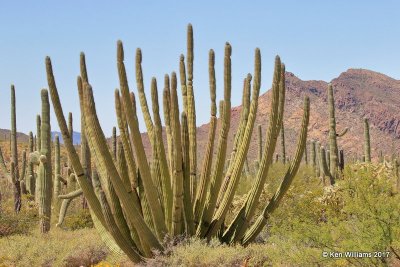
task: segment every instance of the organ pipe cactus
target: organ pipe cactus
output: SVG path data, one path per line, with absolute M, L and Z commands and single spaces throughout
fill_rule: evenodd
M 369 124 L 368 119 L 365 118 L 364 121 L 364 152 L 365 162 L 371 162 L 371 152 L 370 141 Z
M 258 128 L 258 162 L 261 162 L 262 156 L 262 127 L 259 123 Z
M 215 55 L 213 50 L 209 50 L 209 76 L 210 98 L 211 99 L 210 116 L 209 129 L 207 146 L 203 161 L 200 177 L 197 189 L 197 193 L 196 198 L 194 204 L 194 215 L 195 225 L 197 226 L 201 215 L 203 210 L 204 205 L 209 187 L 211 169 L 212 165 L 213 155 L 213 149 L 214 145 L 215 135 L 217 120 L 216 114 L 217 110 L 216 103 L 216 90 L 215 67 Z
M 117 64 L 120 86 L 115 92 L 115 105 L 120 133 L 120 141 L 116 161 L 109 149 L 103 131 L 98 120 L 92 87 L 81 70 L 80 103 L 89 149 L 93 156 L 96 169 L 93 181 L 94 189 L 89 183 L 71 140 L 62 110 L 52 70 L 50 59 L 46 58 L 46 68 L 53 105 L 70 160 L 81 188 L 65 197 L 82 193 L 87 198 L 96 227 L 107 244 L 112 247 L 118 246 L 134 262 L 141 261 L 145 257 L 152 257 L 152 249 L 163 250 L 162 242 L 168 233 L 174 236 L 185 234 L 189 236 L 194 235 L 208 239 L 217 236 L 226 243 L 236 242 L 246 244 L 252 241 L 265 225 L 270 214 L 275 210 L 291 183 L 296 173 L 305 149 L 309 112 L 309 99 L 305 99 L 303 120 L 296 153 L 279 189 L 268 205 L 264 206 L 263 212 L 254 225 L 250 224 L 259 205 L 259 197 L 266 181 L 283 119 L 285 92 L 285 67 L 277 56 L 275 63 L 270 120 L 255 182 L 249 193 L 245 202 L 227 229 L 221 232 L 227 213 L 237 189 L 239 181 L 242 176 L 257 113 L 259 95 L 261 84 L 261 55 L 258 48 L 255 52 L 254 80 L 250 75 L 245 79 L 244 86 L 240 126 L 234 138 L 234 149 L 231 154 L 224 174 L 224 166 L 227 161 L 227 140 L 230 126 L 231 112 L 231 57 L 232 49 L 229 43 L 225 45 L 224 68 L 224 96 L 220 104 L 220 116 L 221 126 L 218 133 L 218 142 L 215 155 L 213 155 L 213 145 L 216 137 L 216 86 L 214 66 L 215 58 L 214 52 L 210 51 L 209 65 L 211 106 L 210 128 L 206 152 L 200 172 L 198 186 L 195 185 L 197 162 L 195 154 L 197 145 L 196 138 L 193 80 L 193 31 L 189 24 L 188 31 L 188 49 L 186 67 L 184 57 L 180 57 L 180 73 L 183 102 L 183 112 L 179 111 L 176 73 L 172 72 L 171 76 L 165 76 L 164 83 L 163 98 L 167 140 L 167 150 L 162 141 L 162 129 L 159 107 L 156 80 L 152 79 L 151 93 L 152 117 L 144 91 L 141 65 L 142 55 L 138 49 L 136 60 L 136 74 L 140 104 L 144 115 L 152 152 L 152 160 L 147 160 L 139 128 L 134 92 L 130 92 L 126 74 L 122 41 L 117 44 Z
M 282 163 L 285 164 L 286 164 L 286 153 L 285 138 L 284 127 L 283 122 L 282 120 L 281 132 L 280 130 L 281 145 L 282 159 Z

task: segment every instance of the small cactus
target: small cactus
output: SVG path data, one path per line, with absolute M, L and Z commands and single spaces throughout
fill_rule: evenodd
M 364 159 L 363 161 L 368 163 L 371 162 L 371 152 L 370 141 L 369 124 L 368 119 L 365 118 L 364 121 Z

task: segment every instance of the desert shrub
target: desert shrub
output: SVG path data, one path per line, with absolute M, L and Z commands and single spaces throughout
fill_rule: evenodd
M 27 234 L 37 225 L 38 221 L 37 211 L 37 207 L 34 202 L 29 196 L 23 195 L 22 200 L 23 204 L 20 213 L 16 214 L 13 209 L 13 198 L 3 198 L 2 207 L 0 214 L 0 238 L 3 237 L 18 234 L 22 235 Z
M 256 244 L 251 245 L 245 248 L 240 246 L 230 246 L 225 244 L 221 244 L 217 239 L 213 239 L 208 245 L 206 241 L 193 238 L 184 241 L 171 248 L 168 255 L 157 255 L 152 259 L 150 259 L 140 265 L 143 266 L 223 266 L 262 266 L 270 261 L 269 260 L 264 246 Z
M 70 211 L 66 217 L 64 222 L 63 227 L 64 228 L 71 230 L 76 230 L 86 228 L 93 228 L 93 221 L 92 221 L 90 213 L 88 209 L 83 209 L 81 208 L 74 211 Z
M 318 179 L 314 178 L 306 182 L 297 179 L 286 196 L 281 206 L 271 217 L 270 226 L 264 231 L 268 234 L 267 244 L 276 244 L 278 258 L 273 257 L 272 261 L 293 265 L 306 265 L 311 263 L 324 266 L 353 265 L 357 266 L 386 265 L 397 260 L 400 249 L 399 243 L 400 237 L 400 213 L 399 209 L 400 195 L 393 193 L 393 184 L 396 180 L 386 172 L 375 173 L 375 169 L 372 165 L 367 168 L 354 166 L 346 167 L 343 180 L 338 180 L 335 186 L 327 187 L 323 190 L 319 184 Z M 324 251 L 335 251 L 339 252 L 352 251 L 360 252 L 389 251 L 389 258 L 328 258 L 321 257 Z
M 100 238 L 95 229 L 84 229 L 73 231 L 64 231 L 60 229 L 54 228 L 48 234 L 42 235 L 38 231 L 34 231 L 31 235 L 15 235 L 4 238 L 0 238 L 0 266 L 65 266 L 89 266 L 87 262 L 95 263 L 102 260 L 108 252 L 106 248 L 100 240 Z

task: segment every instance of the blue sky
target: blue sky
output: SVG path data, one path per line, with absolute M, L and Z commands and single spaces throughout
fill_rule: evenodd
M 365 68 L 384 73 L 400 80 L 400 6 L 399 1 L 363 1 L 359 0 L 313 1 L 183 1 L 85 1 L 8 1 L 0 5 L 0 128 L 10 128 L 10 85 L 15 83 L 17 98 L 17 131 L 27 132 L 36 129 L 35 117 L 40 111 L 40 89 L 47 87 L 44 61 L 46 54 L 51 57 L 64 112 L 72 111 L 75 116 L 74 128 L 80 131 L 79 106 L 75 77 L 79 74 L 79 51 L 86 52 L 89 77 L 94 90 L 100 120 L 106 134 L 110 136 L 112 126 L 116 125 L 113 95 L 114 89 L 119 85 L 116 66 L 116 43 L 119 38 L 124 42 L 125 58 L 131 89 L 136 92 L 134 69 L 134 57 L 137 46 L 142 49 L 145 86 L 149 96 L 151 77 L 156 77 L 162 89 L 163 74 L 178 71 L 179 55 L 186 52 L 186 27 L 188 23 L 193 23 L 195 40 L 194 79 L 198 125 L 209 122 L 208 51 L 212 47 L 216 53 L 217 97 L 221 99 L 223 84 L 223 48 L 226 41 L 232 44 L 232 105 L 240 104 L 242 80 L 248 72 L 252 72 L 254 48 L 260 47 L 262 55 L 262 94 L 270 87 L 274 56 L 279 54 L 287 69 L 306 81 L 312 79 L 329 81 L 349 68 Z M 52 113 L 52 129 L 58 131 L 58 125 Z M 141 130 L 146 129 L 141 119 Z

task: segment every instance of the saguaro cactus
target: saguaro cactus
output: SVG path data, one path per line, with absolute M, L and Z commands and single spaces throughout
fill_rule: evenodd
M 50 142 L 51 138 L 50 130 L 50 108 L 47 89 L 43 89 L 41 92 L 42 106 L 41 138 L 40 160 L 39 164 L 38 177 L 38 196 L 40 224 L 40 231 L 43 233 L 47 233 L 50 229 L 51 207 L 52 191 L 52 180 L 51 157 L 51 146 Z
M 11 85 L 11 160 L 13 163 L 12 173 L 11 178 L 14 185 L 14 208 L 15 212 L 19 212 L 21 208 L 21 190 L 19 178 L 18 159 L 17 140 L 16 117 L 16 108 L 15 89 L 14 85 Z
M 371 162 L 371 152 L 370 141 L 369 124 L 368 119 L 365 118 L 364 121 L 364 152 L 365 162 Z
M 338 155 L 337 138 L 336 129 L 335 108 L 334 103 L 333 88 L 331 82 L 328 86 L 328 95 L 329 117 L 330 115 L 329 124 L 329 148 L 330 154 L 329 165 L 329 169 L 331 173 L 331 176 L 335 179 L 337 178 L 338 160 Z
M 314 170 L 315 170 L 316 164 L 316 144 L 315 140 L 312 140 L 311 143 L 311 156 L 310 154 L 311 160 L 311 165 Z

